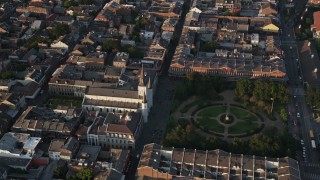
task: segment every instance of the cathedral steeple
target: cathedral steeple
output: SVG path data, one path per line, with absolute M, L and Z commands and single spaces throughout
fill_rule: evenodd
M 139 82 L 139 86 L 145 86 L 144 79 L 144 71 L 143 66 L 142 66 L 140 74 Z

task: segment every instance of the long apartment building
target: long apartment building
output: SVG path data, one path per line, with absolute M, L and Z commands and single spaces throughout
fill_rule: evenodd
M 209 150 L 205 151 L 193 149 L 185 149 L 170 147 L 163 147 L 155 143 L 145 145 L 143 150 L 137 170 L 137 176 L 161 179 L 217 179 L 260 179 L 297 180 L 301 179 L 300 174 L 298 161 L 295 160 L 288 157 L 280 158 L 276 158 L 260 157 L 252 155 L 234 154 L 217 149 L 218 150 Z

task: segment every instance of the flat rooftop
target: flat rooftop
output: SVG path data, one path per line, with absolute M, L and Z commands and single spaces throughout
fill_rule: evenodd
M 99 146 L 85 145 L 81 145 L 77 155 L 76 158 L 77 159 L 84 159 L 89 162 L 94 162 L 96 161 L 101 149 L 101 147 Z

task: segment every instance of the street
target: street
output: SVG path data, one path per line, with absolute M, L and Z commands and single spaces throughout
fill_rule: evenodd
M 163 137 L 166 130 L 167 121 L 169 117 L 171 106 L 171 102 L 173 98 L 173 95 L 176 82 L 168 77 L 160 77 L 157 90 L 154 99 L 154 104 L 149 115 L 149 119 L 147 123 L 145 123 L 141 134 L 139 138 L 136 142 L 136 147 L 133 153 L 131 162 L 131 166 L 126 177 L 126 179 L 130 180 L 135 179 L 136 168 L 137 168 L 139 161 L 139 156 L 142 152 L 144 145 L 151 143 L 159 143 Z M 158 135 L 155 140 L 154 135 Z
M 301 18 L 297 16 L 299 16 L 300 12 L 304 11 L 306 2 L 305 0 L 294 0 L 295 5 L 294 8 L 295 15 L 290 16 L 286 21 L 285 16 L 285 10 L 280 11 L 282 30 L 280 37 L 281 41 L 281 45 L 284 52 L 284 59 L 286 63 L 287 74 L 289 79 L 288 83 L 289 87 L 289 92 L 292 96 L 288 105 L 288 109 L 290 113 L 289 123 L 289 131 L 291 131 L 296 139 L 300 141 L 303 140 L 302 147 L 305 147 L 305 158 L 303 158 L 302 151 L 296 153 L 300 164 L 302 179 L 320 179 L 320 172 L 318 171 L 320 166 L 319 161 L 319 157 L 318 153 L 311 145 L 310 130 L 314 131 L 314 127 L 319 126 L 314 122 L 311 111 L 307 104 L 305 97 L 305 91 L 303 86 L 301 68 L 299 57 L 299 50 L 296 43 L 296 39 L 294 29 L 294 20 Z M 280 6 L 280 7 L 284 7 L 284 3 L 287 1 L 282 0 Z M 299 122 L 295 125 L 294 121 Z
M 186 14 L 190 7 L 190 1 L 188 0 L 184 2 L 188 5 L 186 7 L 182 13 L 182 17 L 180 17 L 175 29 L 174 36 L 177 38 L 173 41 L 171 41 L 168 47 L 168 51 L 165 57 L 165 59 L 162 65 L 158 85 L 156 92 L 154 96 L 154 103 L 149 115 L 147 124 L 145 123 L 141 134 L 136 144 L 134 152 L 132 154 L 131 165 L 128 170 L 126 177 L 126 179 L 131 180 L 136 179 L 135 175 L 136 171 L 144 145 L 151 143 L 159 143 L 163 139 L 166 129 L 167 122 L 169 118 L 171 107 L 171 103 L 173 99 L 174 90 L 178 82 L 168 77 L 167 74 L 171 62 L 175 52 L 176 47 L 181 35 Z

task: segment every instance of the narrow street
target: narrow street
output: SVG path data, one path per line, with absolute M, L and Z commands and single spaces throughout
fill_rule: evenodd
M 176 47 L 179 42 L 182 31 L 186 13 L 189 11 L 190 5 L 190 0 L 186 2 L 186 7 L 183 11 L 181 16 L 176 26 L 174 34 L 175 40 L 170 42 L 168 49 L 161 71 L 159 79 L 158 86 L 156 93 L 154 96 L 154 104 L 149 115 L 147 124 L 146 122 L 143 128 L 142 133 L 137 141 L 135 149 L 132 154 L 131 165 L 128 170 L 126 177 L 126 179 L 131 180 L 136 179 L 135 175 L 136 171 L 144 145 L 151 143 L 159 143 L 163 139 L 166 129 L 167 121 L 169 118 L 171 106 L 171 103 L 173 99 L 174 90 L 176 86 L 177 82 L 169 78 L 167 74 L 171 62 L 175 52 Z M 156 134 L 157 140 L 155 141 L 154 137 Z

